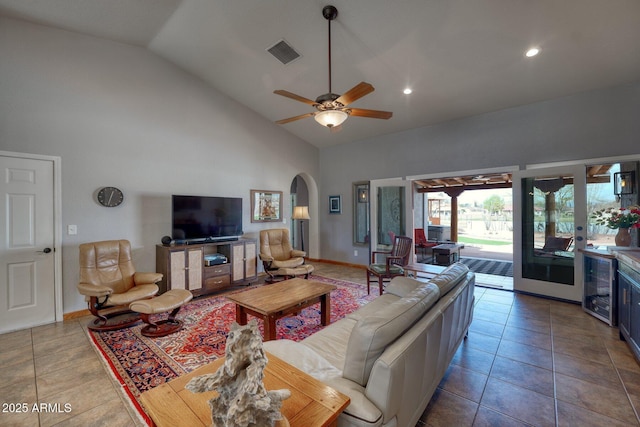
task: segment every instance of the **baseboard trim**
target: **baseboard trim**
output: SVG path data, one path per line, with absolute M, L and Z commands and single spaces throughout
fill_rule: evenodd
M 320 259 L 313 259 L 307 258 L 307 261 L 314 262 L 320 262 L 330 264 L 339 265 L 343 266 L 356 268 L 364 270 L 368 269 L 366 265 L 349 263 L 339 261 Z
M 79 318 L 91 315 L 90 311 L 88 309 L 84 309 L 84 310 L 77 311 L 66 313 L 63 314 L 63 320 L 70 320 Z

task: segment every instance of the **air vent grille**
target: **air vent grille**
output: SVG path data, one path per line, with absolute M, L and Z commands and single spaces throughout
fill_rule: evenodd
M 298 52 L 296 52 L 285 40 L 281 40 L 272 46 L 266 49 L 270 53 L 283 64 L 287 64 L 295 60 L 301 56 Z

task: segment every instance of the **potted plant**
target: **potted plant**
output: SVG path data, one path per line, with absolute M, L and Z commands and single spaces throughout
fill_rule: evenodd
M 629 207 L 616 209 L 612 208 L 605 208 L 597 211 L 592 214 L 590 218 L 594 219 L 596 224 L 600 225 L 604 225 L 612 229 L 617 229 L 618 231 L 615 237 L 616 246 L 629 246 L 631 242 L 631 236 L 629 232 L 630 228 L 640 228 L 640 207 L 636 206 L 631 206 Z

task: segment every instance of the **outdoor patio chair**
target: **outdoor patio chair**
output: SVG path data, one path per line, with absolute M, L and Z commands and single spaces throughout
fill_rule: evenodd
M 573 242 L 573 237 L 563 237 L 547 236 L 543 248 L 539 249 L 534 249 L 534 255 L 538 256 L 549 257 L 554 257 L 556 252 L 561 252 L 568 251 L 570 246 Z
M 414 231 L 415 251 L 416 253 L 420 252 L 423 260 L 426 256 L 427 251 L 439 244 L 436 242 L 432 242 L 428 241 L 425 234 L 425 230 L 422 228 L 415 228 Z

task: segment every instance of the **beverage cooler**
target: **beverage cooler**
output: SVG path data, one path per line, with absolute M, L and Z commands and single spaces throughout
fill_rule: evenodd
M 583 300 L 582 305 L 584 310 L 588 313 L 612 326 L 617 326 L 617 260 L 611 253 L 588 250 L 584 250 L 584 283 Z

